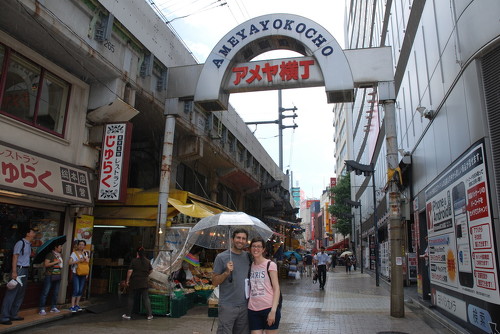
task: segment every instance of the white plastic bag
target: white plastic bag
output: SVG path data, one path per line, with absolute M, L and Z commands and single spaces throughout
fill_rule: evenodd
M 301 278 L 301 275 L 299 271 L 298 270 L 295 274 L 295 279 L 297 279 L 297 280 Z

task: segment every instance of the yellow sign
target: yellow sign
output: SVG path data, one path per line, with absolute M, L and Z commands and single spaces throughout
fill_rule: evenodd
M 85 240 L 86 244 L 85 250 L 91 250 L 92 239 L 94 222 L 94 217 L 87 215 L 83 215 L 77 218 L 76 220 L 74 236 L 74 240 Z

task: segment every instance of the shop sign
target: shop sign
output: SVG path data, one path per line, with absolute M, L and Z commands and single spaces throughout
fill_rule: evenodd
M 467 295 L 492 303 L 500 304 L 497 265 L 495 260 L 497 257 L 494 245 L 494 232 L 492 224 L 492 213 L 489 194 L 489 183 L 485 159 L 484 143 L 480 141 L 469 149 L 426 189 L 425 194 L 429 249 L 430 273 L 431 283 Z
M 491 333 L 495 334 L 498 333 L 497 324 L 493 322 L 491 315 L 488 311 L 477 306 L 469 303 L 467 310 L 468 315 L 470 323 L 487 333 Z
M 447 312 L 452 314 L 456 317 L 464 321 L 467 321 L 467 307 L 466 302 L 437 290 L 435 292 L 435 296 L 433 296 L 434 300 L 434 304 Z
M 41 155 L 6 143 L 0 142 L 0 188 L 11 191 L 56 199 L 71 203 L 91 206 L 93 203 L 90 193 L 88 172 L 85 169 L 71 165 L 59 160 Z
M 408 279 L 412 280 L 416 280 L 417 278 L 417 274 L 418 260 L 417 253 L 409 253 L 407 254 L 408 264 Z
M 296 88 L 307 87 L 315 87 L 323 85 L 323 76 L 319 66 L 313 57 L 303 57 L 299 58 L 291 58 L 249 62 L 236 64 L 232 69 L 230 78 L 225 89 L 230 92 L 238 92 L 259 91 L 269 89 Z
M 125 123 L 110 123 L 105 125 L 102 146 L 101 160 L 99 177 L 98 198 L 99 201 L 116 201 L 121 202 L 125 201 L 128 173 L 129 156 L 131 140 L 132 124 L 125 121 Z
M 74 240 L 84 240 L 86 243 L 85 250 L 91 251 L 92 247 L 91 248 L 92 241 L 94 221 L 94 217 L 87 215 L 83 215 L 77 218 L 76 221 L 74 235 Z

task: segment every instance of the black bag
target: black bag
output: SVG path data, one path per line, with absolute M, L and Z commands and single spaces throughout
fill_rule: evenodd
M 283 299 L 282 294 L 280 289 L 280 295 L 278 307 L 279 308 L 281 309 L 282 307 L 282 303 Z M 269 273 L 269 269 L 271 261 L 268 261 L 267 266 L 267 272 L 269 279 L 270 277 Z M 272 287 L 273 285 L 272 280 L 270 278 L 271 285 Z
M 282 301 L 283 299 L 282 294 L 280 289 L 280 295 L 278 307 L 279 308 L 281 309 L 282 305 Z M 250 266 L 248 272 L 248 279 L 250 278 L 251 266 L 252 261 L 249 254 L 250 264 Z M 270 277 L 269 273 L 269 269 L 271 261 L 269 260 L 267 264 L 267 272 L 269 279 Z M 270 278 L 271 285 L 272 287 L 273 285 L 272 280 Z

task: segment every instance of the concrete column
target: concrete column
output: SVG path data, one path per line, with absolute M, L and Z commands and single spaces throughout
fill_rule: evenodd
M 211 171 L 210 176 L 210 183 L 209 187 L 210 193 L 210 200 L 214 202 L 217 202 L 218 188 L 219 177 L 217 175 L 216 171 Z
M 159 245 L 159 249 L 163 248 L 165 242 L 164 238 L 167 225 L 167 215 L 169 191 L 171 176 L 172 161 L 175 126 L 175 116 L 170 114 L 166 116 L 164 139 L 161 168 L 160 183 L 158 205 L 158 226 L 164 232 L 158 235 Z
M 387 153 L 386 158 L 388 171 L 389 193 L 389 232 L 391 251 L 390 257 L 391 261 L 391 316 L 399 318 L 404 317 L 404 301 L 403 278 L 403 260 L 401 224 L 400 203 L 400 193 L 398 185 L 400 177 L 397 171 L 398 166 L 397 133 L 396 128 L 394 87 L 393 82 L 380 83 L 379 98 L 384 106 L 385 116 L 384 120 L 386 137 L 386 145 Z

